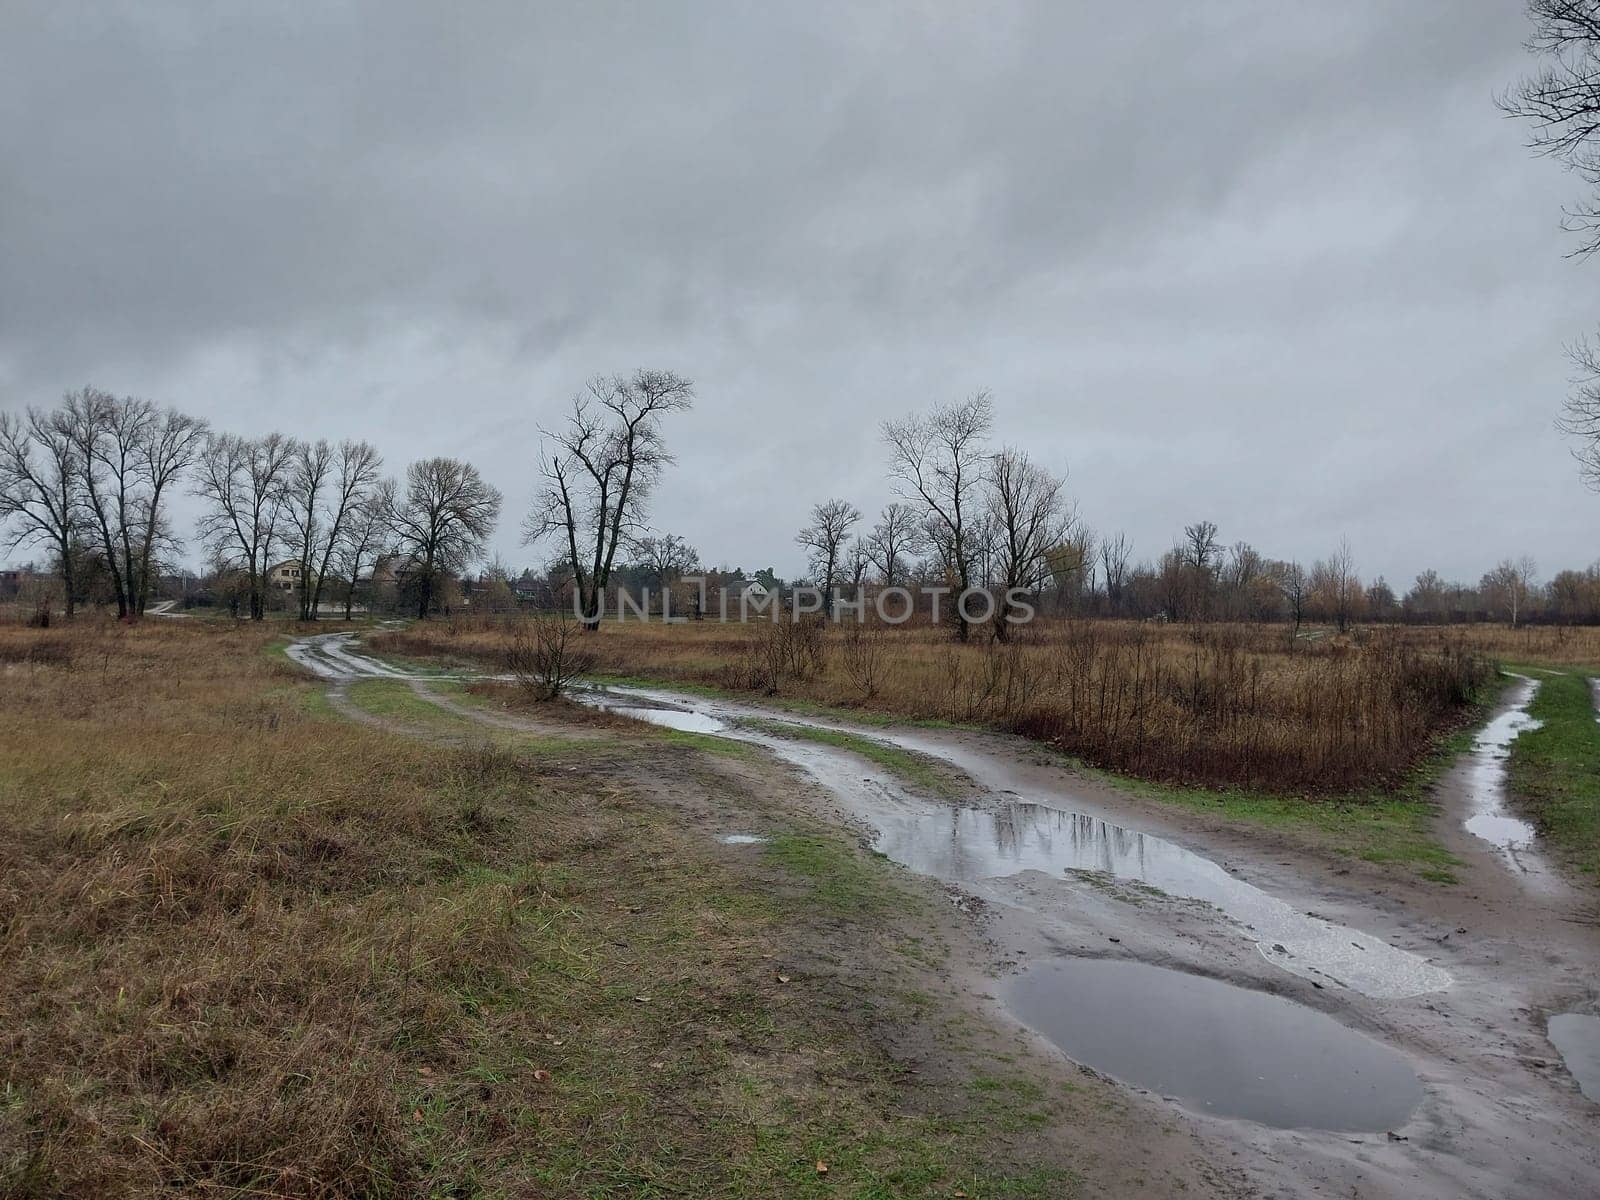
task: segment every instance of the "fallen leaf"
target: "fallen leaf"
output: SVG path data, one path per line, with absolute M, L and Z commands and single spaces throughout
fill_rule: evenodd
M 821 1175 L 826 1175 L 829 1170 L 828 1164 L 824 1160 L 818 1159 L 815 1166 L 816 1174 Z
M 782 974 L 776 976 L 778 983 L 786 984 L 790 982 L 790 976 Z
M 651 1001 L 651 997 L 647 995 L 636 995 L 634 998 L 636 1002 L 647 1003 Z
M 423 1122 L 424 1118 L 422 1110 L 419 1108 L 414 1110 L 413 1116 L 413 1120 L 415 1123 L 419 1123 Z
M 536 1069 L 533 1073 L 535 1080 L 541 1082 L 548 1082 L 552 1077 L 551 1072 L 545 1069 Z

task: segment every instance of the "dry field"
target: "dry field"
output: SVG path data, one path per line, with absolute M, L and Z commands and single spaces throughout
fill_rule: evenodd
M 875 1030 L 913 1028 L 932 979 L 925 936 L 904 921 L 952 919 L 932 893 L 922 907 L 849 842 L 815 830 L 775 840 L 765 856 L 720 857 L 629 781 L 639 761 L 679 797 L 741 795 L 701 752 L 655 739 L 561 750 L 423 742 L 337 718 L 315 686 L 271 650 L 283 627 L 152 621 L 131 628 L 83 618 L 65 630 L 0 629 L 0 1195 L 11 1197 L 765 1196 L 833 1193 L 911 1196 L 1056 1194 L 1060 1156 L 1085 1139 L 1061 1128 L 1063 1103 L 1029 1082 L 984 1083 L 958 1049 L 937 1055 L 956 1075 L 907 1076 Z M 989 1135 L 998 1121 L 1021 1132 L 999 1144 Z
M 1290 645 L 1283 626 L 1233 625 L 1176 626 L 1133 622 L 1040 620 L 1012 645 L 954 644 L 943 630 L 910 627 L 852 632 L 848 626 L 810 636 L 787 625 L 700 623 L 611 623 L 585 641 L 602 672 L 777 695 L 794 700 L 853 706 L 910 718 L 986 724 L 1047 742 L 1102 768 L 1163 782 L 1308 794 L 1344 793 L 1394 782 L 1414 766 L 1442 733 L 1459 725 L 1492 679 L 1491 656 L 1587 656 L 1600 640 L 1594 631 L 1517 631 L 1379 628 L 1338 637 L 1321 630 Z M 503 659 L 513 622 L 457 618 L 384 635 L 375 643 L 395 653 L 453 654 L 491 663 Z

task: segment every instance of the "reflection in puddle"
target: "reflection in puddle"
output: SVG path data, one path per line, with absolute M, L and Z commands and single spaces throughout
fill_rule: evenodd
M 1051 1040 L 1074 1060 L 1208 1114 L 1252 1120 L 1275 1127 L 1374 1132 L 1401 1126 L 1424 1096 L 1419 1081 L 1400 1055 L 1322 1014 L 1286 1000 L 1209 979 L 1134 962 L 1068 959 L 1041 965 L 1020 976 L 1007 990 L 1006 1002 L 1021 1020 Z
M 1583 1095 L 1600 1104 L 1600 1016 L 1573 1013 L 1550 1016 L 1547 1029 L 1550 1041 L 1560 1053 L 1568 1070 L 1577 1082 Z
M 1026 802 L 1009 802 L 994 811 L 917 804 L 903 799 L 875 806 L 867 816 L 880 831 L 875 848 L 912 869 L 944 879 L 970 883 L 1032 870 L 1058 875 L 1066 870 L 1092 870 L 1151 886 L 1170 895 L 1212 904 L 1246 928 L 1268 960 L 1294 973 L 1329 980 L 1377 997 L 1402 997 L 1448 988 L 1451 976 L 1414 955 L 1390 946 L 1380 939 L 1309 915 L 1231 875 L 1212 861 L 1171 842 L 1095 818 Z
M 573 691 L 573 699 L 621 716 L 684 732 L 703 733 L 718 733 L 726 730 L 726 723 L 706 713 L 668 706 L 621 704 L 601 693 L 589 691 Z
M 746 845 L 765 844 L 768 839 L 762 835 L 744 834 L 729 834 L 718 837 L 719 842 L 726 845 Z
M 1037 870 L 1058 877 L 1067 870 L 1096 870 L 1154 887 L 1173 896 L 1210 903 L 1235 921 L 1269 961 L 1295 974 L 1348 987 L 1377 998 L 1404 998 L 1450 987 L 1450 974 L 1373 936 L 1308 915 L 1226 872 L 1217 864 L 1170 841 L 1085 815 L 1026 801 L 1008 801 L 996 809 L 959 808 L 909 794 L 890 777 L 846 751 L 825 744 L 794 741 L 736 723 L 743 715 L 765 715 L 720 701 L 692 700 L 629 688 L 627 698 L 695 705 L 692 714 L 678 708 L 623 707 L 605 693 L 575 692 L 574 699 L 658 724 L 692 715 L 717 724 L 702 731 L 755 743 L 811 774 L 838 798 L 855 818 L 875 828 L 874 848 L 907 868 L 953 883 L 978 886 L 986 880 Z M 965 755 L 903 736 L 873 735 L 948 761 L 981 780 L 983 766 Z M 1015 905 L 1015 896 L 994 897 Z
M 1518 681 L 1511 694 L 1510 707 L 1490 721 L 1474 739 L 1467 782 L 1470 813 L 1464 827 L 1473 835 L 1498 847 L 1516 868 L 1527 874 L 1542 875 L 1545 870 L 1534 848 L 1537 830 L 1529 823 L 1505 811 L 1507 765 L 1512 743 L 1521 733 L 1539 728 L 1542 723 L 1528 714 L 1527 709 L 1539 687 L 1538 680 L 1517 676 Z

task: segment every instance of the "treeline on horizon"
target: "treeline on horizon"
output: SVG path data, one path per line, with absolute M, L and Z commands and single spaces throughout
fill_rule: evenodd
M 558 431 L 542 431 L 541 492 L 523 525 L 524 544 L 555 543 L 554 560 L 514 575 L 496 560 L 471 576 L 498 524 L 503 498 L 470 463 L 448 458 L 420 459 L 395 480 L 370 442 L 229 435 L 174 409 L 89 388 L 68 394 L 57 408 L 0 414 L 0 547 L 42 551 L 51 583 L 28 596 L 41 615 L 101 603 L 132 619 L 165 594 L 187 547 L 169 519 L 172 498 L 185 490 L 203 506 L 194 537 L 207 563 L 198 587 L 173 599 L 224 604 L 255 619 L 291 598 L 303 620 L 331 608 L 383 603 L 424 617 L 453 603 L 490 611 L 572 604 L 592 622 L 616 608 L 616 594 L 681 592 L 675 611 L 693 610 L 686 577 L 702 577 L 710 590 L 756 581 L 775 592 L 787 586 L 772 570 L 708 569 L 685 537 L 649 528 L 648 502 L 670 457 L 660 420 L 692 405 L 693 384 L 669 372 L 642 371 L 593 380 Z M 898 496 L 868 528 L 855 505 L 836 497 L 815 504 L 795 541 L 808 555 L 807 585 L 850 597 L 893 586 L 1032 592 L 1045 614 L 1195 621 L 1369 622 L 1600 622 L 1600 564 L 1561 571 L 1542 584 L 1530 558 L 1506 558 L 1470 585 L 1425 570 L 1400 594 L 1382 577 L 1363 582 L 1348 541 L 1311 564 L 1269 558 L 1242 540 L 1225 546 L 1214 522 L 1195 521 L 1156 560 L 1137 561 L 1125 533 L 1097 533 L 1079 518 L 1064 479 L 1016 448 L 991 446 L 992 402 L 982 393 L 881 427 Z M 269 588 L 268 571 L 283 561 L 296 565 L 292 597 Z M 1003 603 L 991 632 L 1007 634 Z M 374 586 L 380 563 L 389 588 Z M 957 618 L 957 637 L 972 632 Z

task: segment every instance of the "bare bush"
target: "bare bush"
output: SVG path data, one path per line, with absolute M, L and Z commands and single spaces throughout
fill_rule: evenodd
M 786 680 L 802 682 L 821 676 L 827 667 L 827 652 L 824 638 L 825 621 L 818 616 L 797 621 L 777 620 L 762 625 L 746 647 L 743 674 L 746 687 L 769 694 L 775 693 Z
M 541 700 L 554 700 L 575 680 L 594 668 L 595 653 L 582 644 L 583 632 L 579 623 L 562 612 L 538 614 L 518 624 L 505 657 L 505 667 L 527 689 Z
M 842 664 L 847 678 L 861 700 L 869 700 L 878 694 L 883 668 L 883 636 L 880 631 L 855 625 L 847 631 L 842 656 Z

